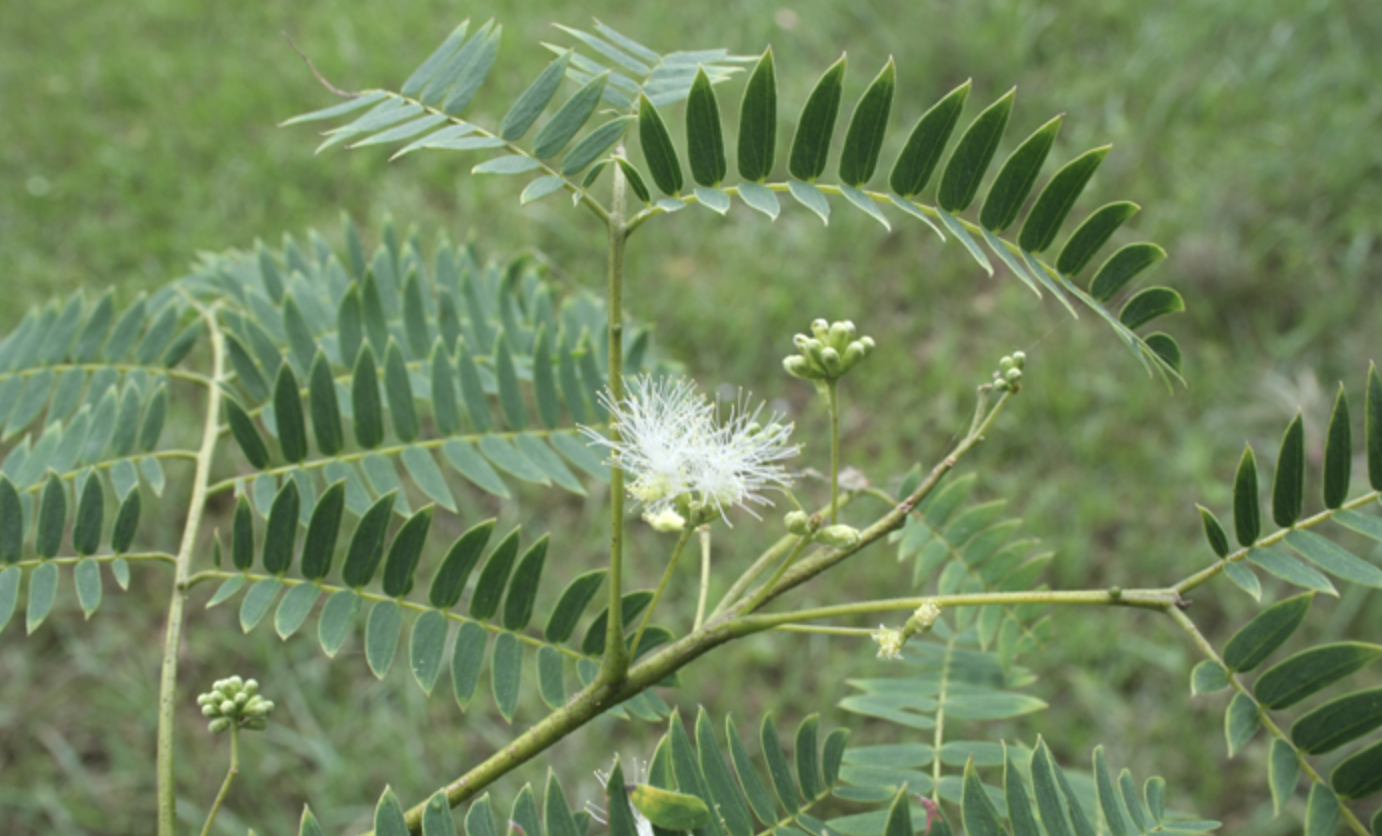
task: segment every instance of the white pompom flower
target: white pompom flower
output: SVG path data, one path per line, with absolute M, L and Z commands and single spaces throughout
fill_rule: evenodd
M 609 463 L 628 472 L 627 494 L 653 516 L 675 508 L 678 502 L 698 505 L 703 512 L 718 514 L 728 522 L 727 511 L 740 506 L 757 518 L 754 506 L 772 506 L 765 491 L 785 491 L 795 478 L 781 463 L 800 452 L 798 446 L 789 442 L 792 427 L 775 414 L 768 416 L 764 427 L 758 422 L 764 407 L 751 408 L 744 397 L 730 407 L 724 421 L 718 420 L 716 405 L 699 392 L 691 380 L 642 376 L 627 380 L 625 396 L 617 401 L 607 391 L 599 397 L 610 414 L 618 441 L 588 427 L 581 428 L 592 444 L 610 449 Z

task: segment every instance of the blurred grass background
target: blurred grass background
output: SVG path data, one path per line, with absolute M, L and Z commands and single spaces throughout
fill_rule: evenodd
M 194 254 L 321 227 L 334 239 L 341 210 L 372 224 L 390 212 L 400 224 L 474 237 L 487 253 L 540 248 L 567 283 L 597 287 L 603 279 L 603 242 L 593 221 L 558 198 L 519 210 L 513 182 L 468 177 L 476 157 L 430 152 L 390 165 L 379 149 L 313 155 L 311 130 L 274 128 L 283 118 L 330 103 L 279 33 L 287 32 L 342 87 L 396 86 L 464 14 L 499 17 L 506 28 L 498 65 L 471 118 L 494 123 L 549 57 L 537 41 L 567 41 L 549 22 L 582 25 L 591 14 L 660 50 L 722 46 L 749 55 L 771 42 L 777 55 L 781 114 L 790 123 L 822 68 L 847 49 L 846 111 L 890 54 L 899 62 L 893 145 L 928 105 L 968 77 L 975 81 L 967 118 L 1016 83 L 1019 96 L 1002 154 L 1055 113 L 1067 115 L 1050 167 L 1096 144 L 1115 144 L 1075 216 L 1111 199 L 1133 199 L 1144 207 L 1119 240 L 1156 240 L 1171 252 L 1151 280 L 1179 288 L 1190 309 L 1166 326 L 1183 344 L 1190 387 L 1170 395 L 1144 373 L 1102 324 L 1035 300 L 1006 273 L 988 279 L 960 249 L 897 215 L 892 234 L 838 201 L 829 228 L 793 204 L 775 224 L 738 206 L 729 220 L 693 210 L 643 228 L 630 246 L 631 309 L 706 387 L 742 386 L 789 407 L 809 447 L 807 464 L 822 466 L 822 414 L 805 387 L 778 372 L 792 335 L 818 316 L 852 319 L 879 342 L 878 356 L 847 382 L 846 459 L 879 482 L 942 454 L 971 409 L 970 394 L 1002 354 L 1020 347 L 1031 357 L 1025 392 L 973 462 L 984 497 L 1003 497 L 1057 556 L 1048 577 L 1054 587 L 1168 583 L 1207 561 L 1193 501 L 1227 513 L 1229 480 L 1245 439 L 1269 474 L 1280 432 L 1298 408 L 1305 412 L 1314 466 L 1337 380 L 1360 397 L 1367 361 L 1378 356 L 1382 194 L 1382 89 L 1377 83 L 1382 7 L 1372 2 L 1180 2 L 984 0 L 962 3 L 741 3 L 711 11 L 701 4 L 498 3 L 466 10 L 431 0 L 403 4 L 5 1 L 0 2 L 0 266 L 0 332 L 50 294 L 115 285 L 122 299 L 178 276 Z M 190 708 L 200 687 L 233 671 L 258 676 L 281 706 L 270 734 L 247 739 L 247 767 L 217 832 L 289 833 L 308 798 L 333 832 L 364 821 L 385 781 L 409 804 L 502 745 L 513 730 L 483 710 L 461 716 L 444 692 L 426 701 L 401 670 L 376 684 L 356 649 L 330 664 L 306 637 L 281 644 L 266 628 L 243 640 L 229 613 L 194 606 L 183 665 L 187 711 L 179 762 L 184 816 L 197 824 L 223 773 L 223 755 Z M 0 816 L 10 833 L 146 833 L 151 826 L 154 711 L 166 572 L 148 569 L 89 625 L 69 606 L 27 642 L 13 624 L 0 640 Z M 997 733 L 1049 736 L 1063 762 L 1082 762 L 1103 741 L 1114 765 L 1167 775 L 1173 805 L 1227 821 L 1226 832 L 1291 833 L 1297 825 L 1269 819 L 1260 740 L 1226 768 L 1221 741 L 1222 698 L 1188 698 L 1192 648 L 1165 622 L 1141 613 L 1057 611 L 1054 646 L 1029 659 L 1052 710 Z M 771 708 L 788 724 L 815 710 L 856 728 L 856 742 L 890 734 L 835 710 L 844 677 L 882 671 L 867 647 L 819 639 L 758 637 L 684 673 L 683 709 L 737 710 L 741 727 Z M 597 797 L 591 772 L 615 751 L 648 755 L 652 730 L 606 720 L 553 750 L 550 761 L 575 798 Z M 880 548 L 838 580 L 802 591 L 802 602 L 894 593 L 909 573 Z M 566 574 L 596 558 L 599 509 L 575 500 L 547 502 L 537 530 L 575 528 Z M 1316 635 L 1378 636 L 1382 614 L 1355 592 L 1315 612 Z M 1247 597 L 1224 584 L 1195 615 L 1219 639 L 1254 610 Z M 534 767 L 494 788 L 505 803 Z M 719 93 L 727 116 L 738 105 L 738 83 Z M 726 563 L 747 559 L 747 546 L 725 543 Z M 639 581 L 653 583 L 658 566 L 635 565 Z

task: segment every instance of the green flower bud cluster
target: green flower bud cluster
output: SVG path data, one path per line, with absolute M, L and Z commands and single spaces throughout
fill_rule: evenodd
M 999 369 L 994 372 L 994 379 L 993 388 L 999 391 L 1011 391 L 1016 392 L 1020 390 L 1026 356 L 1023 351 L 1015 351 L 1012 355 L 1001 357 Z
M 875 343 L 871 336 L 856 337 L 856 328 L 850 320 L 829 323 L 824 319 L 817 319 L 811 324 L 812 336 L 797 334 L 793 339 L 800 353 L 785 358 L 783 362 L 784 368 L 788 373 L 798 378 L 815 381 L 833 381 L 842 377 L 874 351 Z
M 243 728 L 260 731 L 267 726 L 267 715 L 274 709 L 274 703 L 258 694 L 259 684 L 255 679 L 244 680 L 239 675 L 214 682 L 213 691 L 199 695 L 197 701 L 205 717 L 210 718 L 209 729 L 213 734 L 220 734 L 235 724 Z

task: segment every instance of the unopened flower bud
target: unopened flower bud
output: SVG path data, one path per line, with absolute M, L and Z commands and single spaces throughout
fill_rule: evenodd
M 817 541 L 829 546 L 840 549 L 848 549 L 857 546 L 861 539 L 861 533 L 856 529 L 847 525 L 840 524 L 824 527 L 816 535 Z
M 784 370 L 792 376 L 809 380 L 818 379 L 820 376 L 807 358 L 800 355 L 793 355 L 783 359 Z
M 234 714 L 238 706 L 237 706 L 233 700 L 225 700 L 219 706 L 220 714 L 228 716 Z
M 221 717 L 211 721 L 208 726 L 209 731 L 214 734 L 219 734 L 229 729 L 233 721 L 230 717 Z
M 921 604 L 909 619 L 905 626 L 904 631 L 909 637 L 918 633 L 922 633 L 930 630 L 941 615 L 941 607 L 932 600 L 928 599 Z
M 256 679 L 250 679 L 245 681 L 243 688 L 244 692 L 252 696 L 258 692 L 259 684 Z
M 840 356 L 836 349 L 831 347 L 825 347 L 820 353 L 820 359 L 826 370 L 833 375 L 837 375 L 841 372 L 843 367 Z
M 1016 351 L 1012 354 L 1012 358 L 1016 367 L 1020 369 L 1024 368 L 1026 356 L 1024 352 L 1020 351 Z
M 218 716 L 220 713 L 218 708 L 212 704 L 207 703 L 202 705 L 201 711 L 203 715 L 209 718 Z
M 790 512 L 784 517 L 784 522 L 789 532 L 795 535 L 803 536 L 811 533 L 811 520 L 810 515 L 803 511 L 798 510 Z
M 830 328 L 830 337 L 829 342 L 836 347 L 844 347 L 854 338 L 856 331 L 854 324 L 850 321 L 849 320 L 833 323 Z
M 1005 375 L 1005 379 L 1010 383 L 1015 383 L 1020 381 L 1023 376 L 1022 370 L 1014 367 L 1008 370 Z
M 998 391 L 1007 391 L 1010 387 L 1009 383 L 1005 380 L 1000 379 L 993 384 L 993 388 Z
M 655 531 L 666 533 L 682 531 L 685 525 L 685 519 L 673 509 L 665 509 L 657 513 L 645 512 L 643 518 Z
M 1015 362 L 1011 356 L 1005 356 L 1000 359 L 1000 369 L 1005 372 L 1015 367 Z
M 824 318 L 816 318 L 811 325 L 811 330 L 816 337 L 821 340 L 826 340 L 830 332 L 830 324 Z

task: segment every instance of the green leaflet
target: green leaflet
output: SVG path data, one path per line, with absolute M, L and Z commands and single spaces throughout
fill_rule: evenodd
M 1226 533 L 1215 515 L 1207 508 L 1197 505 L 1201 518 L 1206 537 L 1214 553 L 1222 558 L 1227 556 L 1229 552 L 1229 545 Z
M 606 783 L 608 828 L 609 836 L 638 836 L 638 832 L 628 798 L 622 766 L 617 758 Z
M 578 825 L 554 772 L 549 768 L 544 801 L 544 830 L 547 836 L 584 836 L 585 824 Z
M 383 545 L 395 497 L 391 492 L 377 500 L 362 516 L 351 539 L 342 573 L 342 581 L 351 588 L 358 590 L 370 582 L 383 555 Z
M 577 577 L 566 587 L 552 611 L 544 630 L 544 635 L 548 641 L 554 644 L 561 644 L 570 638 L 580 618 L 597 592 L 603 584 L 607 570 L 593 570 Z
M 565 704 L 566 696 L 563 661 L 561 653 L 553 648 L 545 645 L 539 648 L 536 661 L 540 696 L 545 704 L 552 709 L 559 709 Z
M 253 565 L 255 552 L 254 535 L 254 516 L 247 496 L 243 494 L 237 500 L 233 518 L 232 539 L 232 563 L 237 570 L 248 571 Z
M 821 176 L 825 169 L 842 93 L 843 80 L 846 68 L 846 58 L 843 56 L 823 73 L 808 98 L 798 122 L 789 158 L 788 171 L 794 179 L 810 182 Z
M 554 429 L 561 421 L 560 398 L 557 391 L 556 374 L 552 361 L 551 341 L 546 324 L 539 327 L 535 339 L 533 351 L 533 388 L 538 414 L 544 425 Z
M 180 310 L 178 305 L 170 304 L 165 306 L 162 312 L 149 327 L 143 338 L 135 348 L 134 359 L 137 365 L 154 365 L 167 348 L 174 335 Z
M 422 836 L 456 836 L 455 824 L 450 807 L 444 791 L 439 790 L 428 801 L 424 809 L 422 820 Z
M 655 183 L 663 193 L 672 196 L 679 195 L 684 182 L 679 160 L 669 133 L 659 113 L 646 95 L 640 93 L 638 113 L 640 140 L 646 163 Z
M 263 546 L 263 567 L 267 573 L 282 576 L 292 564 L 299 520 L 301 496 L 295 480 L 285 480 L 285 484 L 276 494 L 269 513 Z
M 561 162 L 560 171 L 562 176 L 569 177 L 582 171 L 599 157 L 622 137 L 635 117 L 631 116 L 621 116 L 606 122 L 593 130 L 574 146 Z
M 647 784 L 637 784 L 628 795 L 634 807 L 656 827 L 673 831 L 685 831 L 704 828 L 710 824 L 711 816 L 709 807 L 698 797 L 658 788 Z
M 513 442 L 503 437 L 488 434 L 480 439 L 479 448 L 489 460 L 507 472 L 523 480 L 545 485 L 550 483 L 548 476 L 520 452 Z
M 1103 746 L 1095 747 L 1093 758 L 1093 767 L 1096 795 L 1111 836 L 1133 836 L 1134 827 L 1129 819 L 1121 798 L 1111 779 L 1104 753 Z
M 1305 836 L 1332 836 L 1336 834 L 1342 821 L 1341 808 L 1338 798 L 1330 789 L 1322 784 L 1312 784 L 1307 801 L 1304 832 Z
M 525 205 L 554 193 L 563 187 L 565 183 L 562 177 L 555 175 L 548 175 L 539 178 L 527 185 L 520 196 L 520 204 Z
M 353 366 L 364 339 L 363 332 L 363 316 L 361 306 L 361 289 L 358 283 L 352 282 L 339 303 L 337 317 L 338 351 L 338 360 L 342 365 Z
M 1037 806 L 1047 833 L 1051 836 L 1075 836 L 1070 819 L 1066 799 L 1062 796 L 1055 774 L 1056 766 L 1044 741 L 1039 740 L 1038 745 L 1033 752 L 1031 763 L 1032 780 Z
M 844 728 L 836 728 L 827 735 L 823 748 L 822 759 L 822 770 L 827 790 L 839 780 L 840 769 L 849 735 L 849 730 Z
M 1291 798 L 1298 782 L 1300 771 L 1300 763 L 1295 750 L 1286 740 L 1274 737 L 1270 749 L 1268 771 L 1269 784 L 1273 800 L 1274 816 L 1279 816 Z
M 579 495 L 585 495 L 585 489 L 566 465 L 547 445 L 541 438 L 530 434 L 521 434 L 514 439 L 514 443 L 523 457 L 535 465 L 541 471 L 563 488 Z
M 639 171 L 631 163 L 621 156 L 617 156 L 613 158 L 624 176 L 629 187 L 633 190 L 636 197 L 645 204 L 649 204 L 651 200 L 651 195 Z
M 57 474 L 50 471 L 41 496 L 35 534 L 35 550 L 42 558 L 53 558 L 59 553 L 66 524 L 67 504 L 66 493 Z
M 450 609 L 459 601 L 469 577 L 492 533 L 495 521 L 491 519 L 474 526 L 457 539 L 449 550 L 437 572 L 430 587 L 428 596 L 430 604 L 440 609 Z
M 468 348 L 463 344 L 457 344 L 457 365 L 460 384 L 461 399 L 465 405 L 472 424 L 478 432 L 484 433 L 489 431 L 491 424 L 487 400 L 480 380 L 478 368 Z
M 481 669 L 487 648 L 488 634 L 478 623 L 467 621 L 460 624 L 453 647 L 451 663 L 451 674 L 454 698 L 463 711 L 467 708 L 477 686 Z M 475 830 L 467 830 L 473 836 Z
M 1232 672 L 1244 672 L 1253 670 L 1285 642 L 1301 624 L 1309 610 L 1314 593 L 1306 593 L 1282 601 L 1266 609 L 1237 631 L 1224 648 L 1223 657 L 1226 667 Z
M 1351 800 L 1364 798 L 1382 790 L 1382 741 L 1355 753 L 1339 764 L 1330 775 L 1330 786 L 1339 797 Z
M 309 385 L 309 403 L 313 427 L 318 449 L 324 456 L 334 456 L 340 453 L 344 446 L 343 430 L 335 383 L 332 376 L 330 366 L 324 353 L 318 351 L 311 365 Z
M 695 733 L 698 752 L 698 766 L 704 778 L 715 807 L 721 817 L 726 831 L 732 836 L 752 836 L 753 824 L 748 807 L 720 753 L 708 713 L 701 707 L 698 711 L 695 727 Z
M 1034 185 L 1062 124 L 1063 116 L 1057 116 L 1036 130 L 1007 158 L 990 188 L 980 215 L 981 225 L 995 233 L 1001 232 L 1015 222 Z
M 1125 201 L 1106 204 L 1088 216 L 1072 234 L 1060 252 L 1056 267 L 1063 275 L 1074 276 L 1085 268 L 1097 252 L 1125 222 L 1141 209 L 1137 204 Z M 1091 293 L 1098 299 L 1102 299 L 1091 284 Z
M 456 54 L 461 56 L 473 44 L 479 42 L 473 54 L 455 76 L 455 80 L 445 101 L 442 105 L 442 110 L 453 116 L 458 116 L 463 112 L 487 77 L 495 59 L 502 26 L 497 25 L 486 35 L 484 29 L 476 33 L 475 37 Z M 433 79 L 433 84 L 446 77 L 445 69 Z
M 769 773 L 776 798 L 789 814 L 795 814 L 799 809 L 799 798 L 790 768 L 783 752 L 772 713 L 764 715 L 760 728 L 760 742 L 763 754 L 769 768 Z
M 1375 588 L 1382 588 L 1382 569 L 1356 556 L 1329 540 L 1311 531 L 1293 530 L 1286 535 L 1285 542 L 1295 551 L 1327 572 L 1339 578 Z
M 442 660 L 448 633 L 448 622 L 444 614 L 438 611 L 433 610 L 422 613 L 414 623 L 410 639 L 409 652 L 410 666 L 412 673 L 420 688 L 426 693 L 430 695 L 442 669 Z
M 1130 330 L 1134 330 L 1161 316 L 1184 310 L 1184 303 L 1180 294 L 1170 288 L 1160 287 L 1151 287 L 1143 290 L 1136 294 L 1124 305 L 1119 314 L 1119 321 Z
M 413 585 L 413 576 L 425 545 L 435 507 L 429 505 L 410 517 L 399 530 L 390 546 L 385 566 L 382 585 L 385 594 L 399 599 L 410 591 Z
M 823 192 L 812 184 L 797 180 L 790 180 L 788 184 L 790 194 L 800 203 L 820 217 L 823 222 L 828 224 L 830 206 Z
M 1260 512 L 1256 466 L 1254 454 L 1250 445 L 1245 445 L 1245 450 L 1236 471 L 1233 489 L 1234 498 L 1235 530 L 1238 542 L 1243 546 L 1250 546 L 1256 541 L 1260 533 Z
M 826 788 L 822 785 L 820 769 L 818 742 L 819 714 L 811 714 L 799 724 L 796 736 L 795 755 L 798 781 L 803 799 L 810 800 L 823 794 Z
M 1248 695 L 1238 692 L 1230 702 L 1225 714 L 1225 733 L 1229 757 L 1236 755 L 1256 733 L 1261 728 L 1261 715 L 1258 707 Z
M 984 788 L 971 760 L 964 769 L 962 810 L 965 832 L 971 836 L 1006 836 L 1006 832 L 1002 826 L 1002 820 L 993 802 Z M 905 794 L 901 800 L 906 803 Z
M 1264 672 L 1254 684 L 1254 695 L 1263 706 L 1275 710 L 1285 709 L 1365 667 L 1382 655 L 1382 646 L 1357 642 L 1339 642 L 1315 647 L 1299 652 Z
M 366 659 L 372 673 L 381 680 L 388 672 L 396 651 L 402 623 L 402 610 L 397 601 L 387 600 L 377 602 L 371 610 L 367 619 L 366 627 L 365 646 Z
M 388 343 L 385 355 L 384 376 L 384 385 L 388 398 L 390 412 L 395 433 L 400 440 L 406 443 L 414 441 L 418 435 L 418 423 L 413 398 L 413 393 L 407 363 L 399 344 L 391 338 Z
M 1303 511 L 1304 489 L 1304 436 L 1302 416 L 1299 412 L 1288 427 L 1283 437 L 1273 482 L 1273 520 L 1283 528 L 1290 528 L 1298 521 Z
M 390 787 L 386 786 L 375 809 L 374 822 L 374 833 L 378 836 L 409 836 L 409 832 L 400 803 Z
M 299 584 L 289 588 L 288 592 L 283 597 L 275 614 L 274 627 L 276 633 L 285 640 L 297 632 L 305 621 L 320 594 L 320 589 L 314 584 Z
M 567 50 L 549 64 L 536 79 L 520 96 L 501 121 L 498 133 L 504 140 L 512 142 L 522 137 L 535 121 L 554 96 L 566 71 L 572 54 L 572 50 Z
M 247 633 L 255 627 L 268 612 L 277 596 L 283 587 L 283 580 L 277 577 L 260 579 L 249 588 L 242 601 L 239 618 L 242 631 Z
M 528 549 L 520 560 L 511 579 L 505 603 L 502 623 L 506 630 L 520 631 L 526 628 L 532 616 L 539 584 L 550 539 L 549 535 L 544 535 Z
M 443 452 L 450 464 L 467 479 L 489 493 L 502 497 L 510 497 L 506 486 L 500 477 L 470 442 L 455 438 L 450 438 L 443 444 Z
M 1025 786 L 1005 745 L 1004 780 L 1005 801 L 1013 830 L 1014 836 L 1042 836 L 1042 831 L 1032 811 Z
M 1106 155 L 1111 146 L 1103 146 L 1086 152 L 1068 163 L 1057 172 L 1039 195 L 1019 234 L 1019 244 L 1027 251 L 1033 253 L 1043 252 L 1051 246 L 1078 198 Z
M 1370 363 L 1368 381 L 1365 398 L 1365 441 L 1370 486 L 1375 490 L 1382 491 L 1382 376 L 1379 376 L 1375 363 Z
M 366 449 L 373 449 L 379 446 L 383 439 L 383 409 L 373 353 L 369 346 L 363 346 L 355 365 L 351 388 L 354 431 L 357 442 Z
M 422 359 L 426 354 L 432 340 L 421 283 L 416 268 L 409 268 L 405 281 L 403 292 L 403 317 L 404 335 L 409 357 L 413 359 Z M 390 363 L 390 359 L 386 354 L 386 369 Z
M 718 187 L 728 172 L 718 104 L 711 82 L 703 67 L 699 67 L 690 89 L 686 110 L 686 129 L 688 157 L 693 179 L 703 187 Z
M 481 620 L 489 619 L 496 613 L 519 548 L 520 529 L 515 527 L 494 549 L 478 577 L 469 607 L 469 612 L 472 617 Z
M 440 469 L 437 465 L 430 450 L 415 444 L 404 449 L 400 457 L 409 475 L 422 491 L 435 502 L 453 513 L 457 511 L 455 501 Z
M 278 438 L 285 460 L 292 462 L 302 462 L 307 456 L 306 427 L 297 378 L 289 364 L 284 364 L 280 369 L 274 386 L 274 414 Z
M 342 645 L 361 606 L 363 600 L 355 590 L 342 590 L 332 594 L 325 603 L 319 621 L 318 629 L 319 641 L 324 652 L 329 657 L 334 657 Z
M 1233 583 L 1256 600 L 1260 601 L 1262 592 L 1260 582 L 1249 566 L 1242 562 L 1225 562 L 1223 566 L 1224 573 L 1229 579 Z
M 1089 285 L 1090 294 L 1098 301 L 1107 303 L 1136 277 L 1166 257 L 1166 252 L 1156 244 L 1143 242 L 1126 245 L 1119 249 L 1101 265 Z M 1082 226 L 1074 235 L 1079 236 L 1086 227 Z M 1062 259 L 1070 247 L 1069 243 L 1062 253 Z M 1095 220 L 1096 216 L 1092 216 L 1086 225 Z M 1108 235 L 1112 235 L 1113 229 L 1108 229 Z
M 87 620 L 99 608 L 102 597 L 102 585 L 99 562 L 89 557 L 83 557 L 74 568 L 74 581 L 79 603 Z
M 92 555 L 99 549 L 104 515 L 104 492 L 101 480 L 93 474 L 82 487 L 78 503 L 71 536 L 74 549 L 80 555 L 84 557 Z
M 609 79 L 609 73 L 605 72 L 591 79 L 559 109 L 535 136 L 532 152 L 536 158 L 545 159 L 553 157 L 569 142 L 593 114 Z
M 777 116 L 777 95 L 773 54 L 770 46 L 758 60 L 745 87 L 740 109 L 737 165 L 741 177 L 748 182 L 761 183 L 771 174 L 775 159 Z
M 1324 754 L 1361 737 L 1382 726 L 1382 687 L 1352 693 L 1332 700 L 1306 713 L 1293 724 L 1290 732 L 1292 741 L 1300 750 L 1313 755 Z
M 95 303 L 86 322 L 81 328 L 71 352 L 73 361 L 79 363 L 89 363 L 97 358 L 109 332 L 113 321 L 113 288 L 108 288 Z
M 1347 498 L 1351 477 L 1352 451 L 1352 440 L 1348 402 L 1345 389 L 1341 382 L 1331 415 L 1325 447 L 1323 474 L 1323 497 L 1325 506 L 1330 509 L 1338 509 Z
M 977 194 L 980 183 L 995 154 L 1006 127 L 1015 95 L 1015 89 L 1010 91 L 979 114 L 962 135 L 943 172 L 938 194 L 939 205 L 949 212 L 958 214 L 968 208 Z M 894 188 L 905 197 L 911 195 L 906 191 Z
M 26 625 L 27 634 L 32 635 L 41 625 L 51 611 L 56 599 L 59 582 L 59 573 L 57 564 L 45 562 L 36 567 L 30 574 L 27 598 Z
M 139 434 L 139 448 L 145 452 L 152 452 L 158 443 L 164 424 L 168 398 L 166 385 L 160 385 L 155 391 L 146 407 Z
M 508 426 L 515 431 L 525 429 L 527 422 L 527 411 L 524 404 L 508 339 L 502 332 L 496 343 L 494 352 L 495 360 L 495 371 L 498 384 L 501 408 Z M 481 443 L 483 449 L 484 439 Z
M 290 294 L 285 298 L 283 309 L 284 326 L 290 350 L 290 358 L 295 369 L 299 374 L 306 375 L 318 350 L 311 326 L 306 320 L 294 295 Z
M 731 716 L 726 716 L 726 734 L 730 749 L 732 766 L 744 791 L 745 797 L 756 818 L 765 825 L 774 825 L 778 819 L 772 799 L 751 760 Z
M 491 684 L 497 708 L 506 722 L 511 722 L 515 712 L 520 689 L 522 658 L 522 645 L 515 634 L 508 632 L 501 632 L 496 639 L 491 662 Z
M 885 136 L 895 88 L 895 64 L 891 58 L 871 83 L 856 106 L 848 127 L 840 159 L 839 174 L 841 181 L 847 185 L 861 188 L 871 179 L 875 171 Z
M 0 631 L 1 633 L 13 615 L 17 601 L 20 582 L 23 572 L 19 567 L 8 566 L 0 570 Z
M 1218 661 L 1206 659 L 1200 662 L 1191 671 L 1191 691 L 1193 695 L 1198 695 L 1212 693 L 1228 687 L 1230 683 L 1228 671 Z
M 25 524 L 26 516 L 18 492 L 7 476 L 0 475 L 0 561 L 9 564 L 18 562 L 22 557 L 25 532 Z

